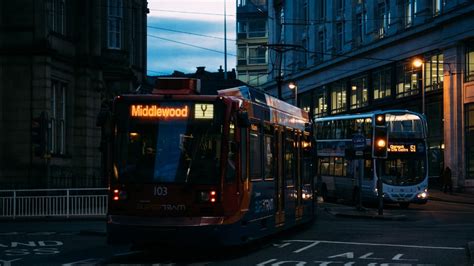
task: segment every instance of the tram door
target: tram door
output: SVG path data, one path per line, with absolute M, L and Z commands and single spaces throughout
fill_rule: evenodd
M 284 185 L 283 162 L 284 158 L 283 142 L 283 137 L 282 133 L 281 128 L 275 127 L 274 133 L 275 137 L 274 137 L 276 145 L 276 154 L 277 154 L 275 162 L 276 172 L 275 184 L 276 198 L 276 212 L 275 219 L 276 226 L 280 226 L 284 224 L 285 220 L 285 210 L 284 206 L 285 202 Z
M 303 215 L 303 208 L 302 193 L 303 195 L 302 189 L 303 185 L 302 178 L 302 142 L 303 144 L 301 132 L 295 132 L 295 137 L 296 145 L 294 145 L 295 149 L 295 162 L 296 160 L 295 166 L 296 168 L 294 172 L 295 174 L 295 183 L 296 203 L 295 214 L 296 220 L 301 219 Z
M 296 149 L 295 132 L 291 129 L 287 128 L 284 133 L 283 138 L 283 171 L 285 199 L 285 209 L 288 211 L 284 214 L 289 221 L 295 221 L 295 212 L 297 200 L 297 190 L 298 192 L 296 181 L 297 170 L 296 163 Z

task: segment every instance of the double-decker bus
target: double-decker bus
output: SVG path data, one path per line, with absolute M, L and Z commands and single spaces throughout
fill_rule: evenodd
M 219 245 L 239 245 L 296 225 L 312 221 L 315 214 L 313 196 L 312 145 L 311 127 L 308 115 L 305 111 L 251 88 L 245 86 L 218 91 L 218 95 L 198 95 L 199 81 L 192 79 L 160 79 L 152 94 L 136 95 L 123 95 L 116 98 L 113 104 L 110 143 L 107 153 L 110 191 L 107 215 L 107 238 L 109 243 L 200 245 L 208 243 Z
M 377 201 L 377 180 L 380 176 L 383 183 L 383 198 L 385 202 L 399 203 L 401 207 L 406 208 L 412 203 L 426 203 L 428 198 L 428 177 L 426 137 L 427 133 L 426 121 L 422 115 L 414 112 L 403 110 L 388 110 L 384 111 L 377 111 L 360 114 L 340 115 L 314 119 L 314 132 L 316 140 L 317 168 L 317 189 L 321 196 L 347 200 L 357 203 L 361 194 L 363 201 Z M 388 137 L 388 143 L 381 143 L 387 147 L 386 158 L 373 159 L 373 147 L 377 116 L 385 117 L 385 126 Z M 358 135 L 360 140 L 366 139 L 358 151 L 354 151 L 354 135 Z

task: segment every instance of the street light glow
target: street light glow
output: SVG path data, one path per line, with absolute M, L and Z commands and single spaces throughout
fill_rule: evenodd
M 297 88 L 297 87 L 296 83 L 292 81 L 292 83 L 291 81 L 288 85 L 289 89 L 293 90 Z
M 412 64 L 413 64 L 414 67 L 418 68 L 422 66 L 423 62 L 420 58 L 415 58 Z

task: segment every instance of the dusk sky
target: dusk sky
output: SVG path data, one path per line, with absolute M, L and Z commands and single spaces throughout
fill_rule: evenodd
M 187 73 L 195 72 L 197 66 L 205 66 L 207 71 L 216 72 L 220 66 L 224 67 L 224 0 L 149 0 L 148 5 L 150 12 L 148 16 L 148 75 L 158 75 L 169 74 L 176 70 Z M 227 13 L 227 68 L 229 72 L 236 64 L 235 23 L 235 17 L 236 0 L 225 0 Z

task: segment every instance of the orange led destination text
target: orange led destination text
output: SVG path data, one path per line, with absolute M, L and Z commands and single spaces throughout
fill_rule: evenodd
M 188 105 L 181 108 L 177 107 L 162 107 L 155 105 L 130 105 L 131 117 L 139 117 L 162 118 L 184 118 L 188 117 Z

